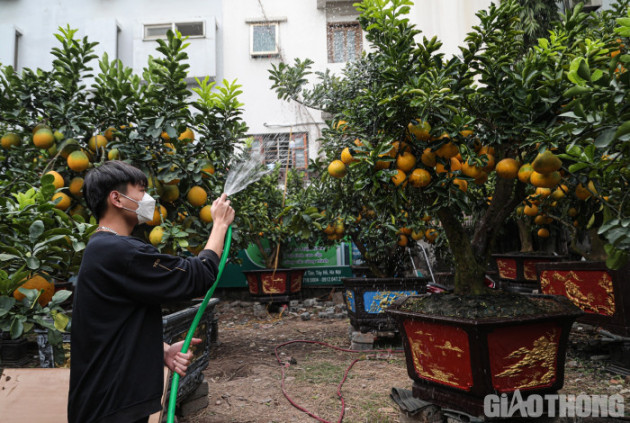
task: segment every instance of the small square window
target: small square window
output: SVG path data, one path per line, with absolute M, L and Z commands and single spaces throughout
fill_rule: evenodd
M 183 36 L 194 37 L 202 37 L 205 35 L 204 26 L 204 22 L 187 22 L 183 23 L 175 23 L 176 28 Z
M 165 39 L 167 34 L 168 30 L 172 29 L 172 24 L 168 23 L 169 24 L 165 24 L 145 25 L 145 31 L 144 38 L 152 40 L 157 39 Z
M 200 38 L 205 36 L 205 26 L 203 21 L 198 21 L 196 22 L 184 22 L 174 23 L 152 24 L 144 25 L 144 39 L 147 40 L 166 39 L 168 30 L 179 31 L 183 37 Z
M 338 63 L 356 60 L 360 55 L 362 51 L 362 33 L 360 25 L 356 22 L 348 23 L 328 23 L 328 61 L 331 63 Z
M 275 23 L 255 24 L 251 24 L 250 41 L 250 54 L 254 56 L 267 55 L 276 55 L 279 53 L 278 46 L 278 23 L 274 22 Z

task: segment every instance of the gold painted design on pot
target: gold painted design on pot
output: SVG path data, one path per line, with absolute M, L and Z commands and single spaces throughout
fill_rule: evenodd
M 282 282 L 284 278 L 280 277 L 267 277 L 263 276 L 262 284 L 263 292 L 263 293 L 268 294 L 277 294 L 283 292 L 283 290 L 276 288 L 273 284 L 276 282 Z
M 422 341 L 413 341 L 411 344 L 412 354 L 415 370 L 421 377 L 438 381 L 443 383 L 455 385 L 459 385 L 460 383 L 456 378 L 454 374 L 435 367 L 435 363 L 432 363 L 432 367 L 425 369 L 421 363 L 419 357 L 424 356 L 430 359 L 431 355 L 422 348 Z
M 495 378 L 512 377 L 517 377 L 535 366 L 547 370 L 543 372 L 536 372 L 529 377 L 525 377 L 520 380 L 518 386 L 514 386 L 515 389 L 519 389 L 549 384 L 555 378 L 556 372 L 555 368 L 558 345 L 556 341 L 558 337 L 558 329 L 553 329 L 552 331 L 534 340 L 531 349 L 522 347 L 508 354 L 504 359 L 512 359 L 517 358 L 520 360 L 509 366 L 503 371 L 495 375 Z

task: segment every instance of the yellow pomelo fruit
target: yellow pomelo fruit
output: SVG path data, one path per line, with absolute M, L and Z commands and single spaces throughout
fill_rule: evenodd
M 515 159 L 509 158 L 505 158 L 497 163 L 495 169 L 499 177 L 506 179 L 514 179 L 517 177 L 519 169 L 519 163 Z
M 408 244 L 408 238 L 407 236 L 403 234 L 399 234 L 398 236 L 397 245 L 401 246 L 402 247 L 406 247 Z
M 115 149 L 110 150 L 107 155 L 109 160 L 118 160 L 120 157 L 120 153 L 118 149 L 114 148 Z
M 347 127 L 348 122 L 344 120 L 339 120 L 335 126 L 335 129 L 342 130 L 346 131 Z
M 462 166 L 461 162 L 456 157 L 452 157 L 451 159 L 450 157 L 450 168 L 451 172 L 457 171 L 461 170 Z
M 162 190 L 163 191 L 160 197 L 163 201 L 170 203 L 178 199 L 180 194 L 178 186 L 174 184 L 170 185 L 166 184 L 168 185 L 163 185 Z
M 527 163 L 525 164 L 524 164 L 519 168 L 517 176 L 520 181 L 524 183 L 529 183 L 530 181 L 530 177 L 533 171 L 534 171 L 531 165 L 532 164 Z
M 177 151 L 175 147 L 172 143 L 164 143 L 165 151 L 165 153 L 169 155 L 173 155 L 176 154 Z
M 33 136 L 33 144 L 37 147 L 43 149 L 48 149 L 54 144 L 55 140 L 53 133 L 50 129 L 39 129 Z
M 193 186 L 189 191 L 187 195 L 187 199 L 190 204 L 197 207 L 203 206 L 207 200 L 207 193 L 202 187 L 198 186 Z
M 53 195 L 51 200 L 54 202 L 59 198 L 61 198 L 61 200 L 55 206 L 56 208 L 61 210 L 65 210 L 69 208 L 71 204 L 71 198 L 66 194 L 62 192 L 58 192 Z
M 154 226 L 161 224 L 163 222 L 167 215 L 167 210 L 163 205 L 159 205 L 155 208 L 153 217 L 151 221 L 147 222 L 147 225 Z
M 328 173 L 333 177 L 338 178 L 342 178 L 347 174 L 347 170 L 345 164 L 340 160 L 335 160 L 329 164 L 328 169 Z
M 205 205 L 207 206 L 202 207 L 199 213 L 200 218 L 203 222 L 208 223 L 212 222 L 213 220 L 211 212 L 211 206 L 209 205 Z
M 341 161 L 346 165 L 359 160 L 355 159 L 354 159 L 348 147 L 347 147 L 345 148 L 344 148 L 341 154 Z
M 437 238 L 439 234 L 439 233 L 436 229 L 430 228 L 425 231 L 425 239 L 430 243 L 434 242 Z
M 406 173 L 399 169 L 397 169 L 397 173 L 393 176 L 392 175 L 391 179 L 394 184 L 394 185 L 399 186 L 405 182 L 406 178 Z
M 537 236 L 541 238 L 546 238 L 550 236 L 549 230 L 545 228 L 540 228 L 537 232 Z
M 415 167 L 416 163 L 416 157 L 409 152 L 404 152 L 398 156 L 396 162 L 397 168 L 405 172 L 409 172 Z
M 416 121 L 413 121 L 408 124 L 408 130 L 417 140 L 426 141 L 430 139 L 431 126 L 428 122 L 420 120 L 421 119 L 416 119 Z
M 102 147 L 104 147 L 107 145 L 108 141 L 106 137 L 102 135 L 97 135 L 91 137 L 88 142 L 88 146 L 91 151 L 95 152 Z
M 49 174 L 53 175 L 54 179 L 53 184 L 55 187 L 55 189 L 63 188 L 64 184 L 64 180 L 63 178 L 58 172 L 54 171 L 50 171 L 45 174 Z
M 560 199 L 564 197 L 568 191 L 568 187 L 566 185 L 562 184 L 559 187 L 554 190 L 551 197 L 557 200 Z
M 431 175 L 427 170 L 418 168 L 413 170 L 413 171 L 409 176 L 409 182 L 413 187 L 419 188 L 427 186 L 431 181 Z
M 374 166 L 375 170 L 389 169 L 391 162 L 387 161 L 377 161 Z M 388 154 L 382 154 L 378 156 L 381 157 L 383 157 L 387 155 Z
M 495 169 L 495 159 L 494 155 L 490 154 L 486 154 L 487 161 L 485 165 L 484 165 L 482 169 L 486 172 L 488 173 Z
M 37 301 L 44 308 L 51 300 L 55 292 L 55 288 L 53 283 L 48 281 L 43 277 L 39 275 L 35 275 L 19 286 L 19 288 L 43 290 Z M 22 301 L 26 296 L 17 289 L 13 293 L 13 297 L 18 301 Z
M 183 142 L 190 142 L 194 141 L 194 133 L 191 128 L 187 128 L 186 130 L 179 135 L 178 139 Z
M 421 160 L 424 165 L 428 167 L 435 167 L 437 162 L 435 152 L 434 152 L 430 149 L 432 148 L 426 147 L 421 157 Z
M 594 185 L 593 181 L 588 181 L 587 186 L 586 188 L 581 182 L 577 187 L 576 185 L 575 193 L 576 197 L 581 200 L 585 200 L 592 196 L 593 195 L 597 195 L 597 192 Z
M 0 143 L 0 144 L 3 148 L 8 150 L 12 147 L 21 145 L 21 140 L 20 136 L 14 133 L 7 133 L 1 138 Z
M 202 173 L 202 176 L 203 178 L 207 178 L 210 177 L 206 174 L 213 174 L 215 173 L 215 169 L 212 163 L 206 162 L 201 170 L 206 173 Z
M 82 188 L 84 183 L 84 179 L 80 177 L 76 177 L 71 180 L 71 181 L 69 185 L 69 189 L 70 193 L 76 196 L 80 196 L 82 193 Z
M 84 152 L 80 150 L 76 150 L 69 155 L 67 159 L 67 164 L 69 168 L 76 172 L 81 172 L 85 170 L 89 167 L 90 163 L 88 156 Z
M 462 192 L 467 192 L 468 187 L 468 183 L 466 180 L 457 178 L 454 178 L 453 180 L 453 184 L 458 186 L 460 190 L 464 191 Z
M 550 150 L 546 150 L 538 155 L 532 163 L 533 170 L 541 174 L 549 174 L 558 170 L 562 167 L 562 161 L 554 154 Z
M 344 222 L 340 219 L 338 219 L 335 224 L 334 226 L 334 230 L 335 234 L 339 235 L 343 235 L 343 234 L 345 231 L 345 227 Z
M 108 141 L 112 141 L 114 138 L 114 132 L 117 130 L 113 127 L 109 127 L 105 130 L 104 135 L 104 136 Z
M 473 130 L 465 129 L 459 132 L 461 136 L 465 138 L 469 137 L 474 134 L 474 132 Z
M 476 179 L 482 177 L 484 173 L 482 169 L 478 167 L 473 165 L 469 165 L 467 161 L 465 161 L 462 165 L 461 170 L 462 174 L 471 178 Z
M 33 128 L 32 133 L 34 136 L 39 130 L 43 129 L 47 129 L 49 130 L 51 129 L 48 125 L 41 123 L 39 123 Z
M 523 213 L 528 216 L 532 217 L 538 215 L 539 211 L 538 206 L 534 204 L 530 205 L 526 205 L 524 208 Z
M 457 145 L 452 142 L 448 142 L 437 149 L 436 154 L 439 157 L 450 159 L 451 157 L 455 157 L 459 153 L 459 149 Z
M 66 140 L 61 144 L 61 153 L 60 153 L 63 158 L 67 159 L 72 152 L 76 151 L 81 149 L 81 148 L 78 142 L 74 139 L 71 138 Z
M 545 174 L 534 171 L 530 176 L 530 183 L 536 187 L 551 188 L 556 187 L 561 180 L 561 176 L 558 171 L 554 171 L 550 173 Z
M 164 232 L 164 228 L 161 226 L 155 226 L 151 231 L 149 235 L 149 240 L 152 245 L 157 246 L 162 240 Z

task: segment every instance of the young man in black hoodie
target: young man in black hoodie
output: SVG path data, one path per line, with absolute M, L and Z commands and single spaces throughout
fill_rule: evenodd
M 86 246 L 74 294 L 71 337 L 71 366 L 68 417 L 70 423 L 107 422 L 125 423 L 147 422 L 150 415 L 160 410 L 163 390 L 163 365 L 184 376 L 193 353 L 181 354 L 182 341 L 170 346 L 162 342 L 162 328 L 161 303 L 203 296 L 216 279 L 219 257 L 222 253 L 226 232 L 235 215 L 225 194 L 214 201 L 211 210 L 213 226 L 205 248 L 197 257 L 184 258 L 160 253 L 156 248 L 130 235 L 136 225 L 152 220 L 156 201 L 146 192 L 147 178 L 142 171 L 121 161 L 110 161 L 89 171 L 85 179 L 83 191 L 88 206 L 100 225 Z

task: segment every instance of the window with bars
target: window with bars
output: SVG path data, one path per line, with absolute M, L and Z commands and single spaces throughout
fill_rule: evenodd
M 147 40 L 166 39 L 166 35 L 169 30 L 175 31 L 176 30 L 180 32 L 183 37 L 196 38 L 201 38 L 205 36 L 205 25 L 203 21 L 198 21 L 196 22 L 192 21 L 190 22 L 176 22 L 157 24 L 148 24 L 144 25 L 144 39 Z
M 362 31 L 358 22 L 346 22 L 344 23 L 328 23 L 327 33 L 328 57 L 329 63 L 337 63 L 351 61 L 359 58 L 362 51 Z
M 273 134 L 252 135 L 254 149 L 259 148 L 261 152 L 264 156 L 265 164 L 270 164 L 281 163 L 282 169 L 286 168 L 288 159 L 288 167 L 295 169 L 306 169 L 308 166 L 308 142 L 306 133 L 279 133 Z M 290 140 L 294 140 L 294 144 L 292 148 L 290 146 Z
M 267 56 L 276 55 L 279 53 L 278 42 L 278 28 L 279 26 L 277 22 L 270 22 L 266 23 L 262 23 L 250 24 L 250 56 Z

